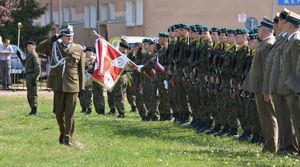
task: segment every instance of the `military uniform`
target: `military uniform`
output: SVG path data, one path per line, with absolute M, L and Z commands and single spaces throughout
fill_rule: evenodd
M 292 120 L 295 131 L 296 137 L 298 144 L 300 143 L 300 137 L 299 133 L 300 133 L 299 127 L 300 127 L 299 121 L 298 121 L 300 117 L 299 112 L 300 114 L 299 102 L 297 96 L 295 96 L 296 89 L 297 88 L 292 86 L 295 85 L 299 85 L 299 82 L 297 82 L 297 77 L 295 76 L 297 67 L 297 62 L 299 59 L 299 52 L 300 36 L 299 31 L 295 31 L 295 32 L 291 34 L 287 34 L 287 40 L 280 58 L 280 69 L 278 87 L 277 92 L 278 90 L 278 94 L 282 95 L 283 99 L 283 103 L 287 105 L 287 109 L 288 109 Z M 291 13 L 287 16 L 286 21 L 290 23 L 285 23 L 287 24 L 291 23 L 297 25 L 297 23 L 293 21 L 297 17 L 292 11 L 292 16 Z M 298 149 L 299 151 L 299 147 L 298 145 Z
M 278 130 L 277 121 L 275 113 L 274 105 L 272 100 L 265 101 L 262 93 L 262 88 L 265 66 L 266 59 L 271 50 L 272 45 L 274 44 L 275 38 L 271 35 L 267 37 L 260 42 L 255 55 L 253 59 L 249 75 L 249 90 L 255 94 L 255 98 L 262 128 L 265 140 L 264 150 L 272 152 L 277 152 L 278 134 Z M 261 23 L 262 26 L 266 26 L 268 29 L 273 29 L 272 22 L 265 18 Z
M 136 102 L 135 89 L 133 83 L 132 72 L 128 72 L 127 75 L 127 84 L 126 93 L 127 99 L 131 107 L 131 112 L 136 112 Z M 132 61 L 134 61 L 135 58 L 133 53 L 132 52 L 128 54 L 128 58 Z
M 74 130 L 74 114 L 79 91 L 84 88 L 84 78 L 85 72 L 84 65 L 85 65 L 83 49 L 79 44 L 71 43 L 67 46 L 62 43 L 56 40 L 59 38 L 55 36 L 40 43 L 37 48 L 37 52 L 46 53 L 50 58 L 51 64 L 51 68 L 47 85 L 50 89 L 51 87 L 54 92 L 54 101 L 53 112 L 55 113 L 60 132 L 59 142 L 68 145 L 72 145 L 71 138 L 73 134 Z M 61 29 L 61 35 L 73 35 L 73 31 L 71 27 Z
M 29 53 L 24 60 L 22 57 L 21 58 L 20 53 L 17 53 L 18 56 L 22 64 L 24 65 L 25 69 L 26 76 L 25 78 L 26 82 L 27 94 L 27 98 L 29 105 L 31 109 L 30 115 L 35 115 L 37 112 L 38 99 L 37 88 L 37 80 L 41 70 L 41 65 L 40 60 L 37 53 L 34 51 L 33 53 Z M 35 45 L 35 43 L 34 43 L 28 43 L 26 44 Z
M 82 112 L 87 114 L 91 114 L 92 110 L 92 97 L 93 93 L 92 90 L 93 86 L 92 82 L 92 76 L 93 71 L 89 71 L 93 69 L 89 69 L 91 65 L 92 67 L 94 63 L 96 58 L 93 54 L 92 56 L 86 57 L 85 60 L 85 76 L 86 80 L 85 85 L 85 89 L 80 91 L 79 96 L 80 104 L 82 108 Z

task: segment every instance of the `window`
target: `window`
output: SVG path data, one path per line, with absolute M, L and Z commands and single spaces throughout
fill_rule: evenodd
M 143 24 L 143 0 L 137 0 L 136 3 L 136 25 L 138 26 L 142 26 Z
M 107 4 L 101 4 L 100 7 L 100 21 L 107 21 L 108 19 L 108 8 L 109 8 Z
M 54 24 L 59 24 L 59 12 L 57 11 L 53 11 L 53 20 Z
M 63 21 L 65 22 L 69 22 L 71 20 L 70 17 L 70 8 L 64 8 L 63 11 Z
M 74 7 L 71 7 L 70 10 L 70 21 L 76 21 L 76 11 Z
M 115 20 L 116 19 L 115 10 L 115 4 L 111 3 L 110 2 L 108 6 L 109 8 L 109 20 Z
M 88 13 L 90 13 L 90 9 L 89 6 L 85 6 L 84 9 L 84 26 L 85 28 L 89 28 L 90 22 L 90 17 L 89 19 L 90 14 Z
M 88 6 L 85 6 L 84 9 L 84 27 L 87 28 L 91 27 L 94 28 L 96 27 L 96 23 L 97 15 L 96 6 L 92 5 Z
M 143 0 L 126 0 L 126 25 L 129 26 L 135 26 L 135 25 L 139 26 L 143 25 Z

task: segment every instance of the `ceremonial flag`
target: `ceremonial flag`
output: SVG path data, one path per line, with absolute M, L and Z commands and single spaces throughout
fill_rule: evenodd
M 115 48 L 103 38 L 98 38 L 95 45 L 96 51 L 96 58 L 97 62 L 96 62 L 93 74 L 93 79 L 100 84 L 110 91 L 111 91 L 117 82 L 122 73 L 124 69 L 130 67 L 128 66 L 133 66 L 129 68 L 134 68 L 135 64 L 132 62 L 130 60 L 127 56 L 123 54 Z

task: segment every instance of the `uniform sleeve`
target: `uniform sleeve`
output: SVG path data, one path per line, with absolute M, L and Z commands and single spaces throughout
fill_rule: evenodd
M 263 77 L 262 92 L 263 93 L 269 93 L 269 88 L 270 76 L 273 63 L 273 55 L 270 55 L 273 53 L 271 52 L 266 59 L 266 64 L 264 70 L 263 68 L 264 73 Z
M 85 87 L 85 60 L 83 51 L 81 51 L 80 61 L 78 65 L 78 69 L 79 81 L 80 90 L 83 90 Z
M 52 45 L 51 38 L 49 38 L 41 42 L 40 43 L 36 48 L 36 52 L 40 54 L 41 53 L 46 54 L 48 56 L 52 55 L 51 54 L 52 49 Z
M 296 47 L 295 52 L 297 55 L 297 59 L 296 70 L 296 74 L 297 78 L 299 78 L 300 80 L 300 40 L 298 40 L 294 42 L 296 42 L 296 44 L 295 49 Z
M 41 70 L 41 63 L 39 58 L 36 54 L 36 57 L 35 55 L 33 59 L 34 67 L 34 75 L 36 79 L 40 74 Z

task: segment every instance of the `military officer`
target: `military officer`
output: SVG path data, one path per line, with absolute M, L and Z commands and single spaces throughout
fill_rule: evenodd
M 299 21 L 300 17 L 297 13 L 290 11 L 288 15 L 286 16 L 285 23 L 283 27 L 284 31 L 287 32 L 287 40 L 285 45 L 283 49 L 280 61 L 280 68 L 278 88 L 278 94 L 283 95 L 284 99 L 283 103 L 287 104 L 287 108 L 289 111 L 292 120 L 296 135 L 298 144 L 298 152 L 299 150 L 299 145 L 300 135 L 299 137 L 300 129 L 300 125 L 298 120 L 300 119 L 300 114 L 299 101 L 297 101 L 297 96 L 295 96 L 295 92 L 297 92 L 297 86 L 299 86 L 299 81 L 296 76 L 297 62 L 299 58 L 299 45 L 300 41 L 299 26 L 300 22 Z M 286 150 L 289 151 L 295 152 L 295 150 Z
M 264 77 L 265 62 L 267 57 L 270 52 L 271 48 L 275 41 L 273 34 L 273 24 L 270 20 L 265 17 L 260 24 L 259 29 L 259 33 L 258 35 L 261 40 L 257 48 L 255 56 L 254 56 L 249 74 L 249 91 L 254 93 L 261 124 L 263 133 L 265 140 L 263 151 L 273 152 L 277 152 L 278 134 L 278 130 L 277 119 L 275 114 L 274 103 L 270 97 L 265 97 L 262 93 L 262 85 Z
M 25 67 L 26 79 L 25 77 L 26 82 L 27 92 L 27 99 L 31 109 L 31 113 L 30 111 L 29 115 L 36 115 L 37 113 L 38 98 L 37 89 L 37 84 L 38 76 L 40 75 L 41 67 L 40 59 L 39 59 L 38 55 L 35 50 L 36 46 L 36 43 L 32 41 L 29 41 L 26 43 L 27 47 L 28 54 L 24 60 L 21 56 L 21 55 L 19 51 L 17 51 L 17 55 L 24 66 Z
M 60 34 L 56 35 L 51 38 L 41 42 L 37 47 L 37 51 L 40 53 L 44 53 L 50 57 L 50 67 L 51 69 L 47 85 L 50 89 L 51 87 L 54 92 L 54 101 L 53 112 L 55 113 L 60 132 L 59 141 L 60 144 L 64 144 L 72 147 L 72 138 L 74 130 L 74 115 L 78 94 L 82 88 L 84 90 L 84 80 L 85 70 L 84 65 L 85 65 L 83 48 L 78 44 L 74 43 L 73 40 L 74 31 L 72 26 L 68 25 L 69 26 L 63 26 L 60 30 Z

